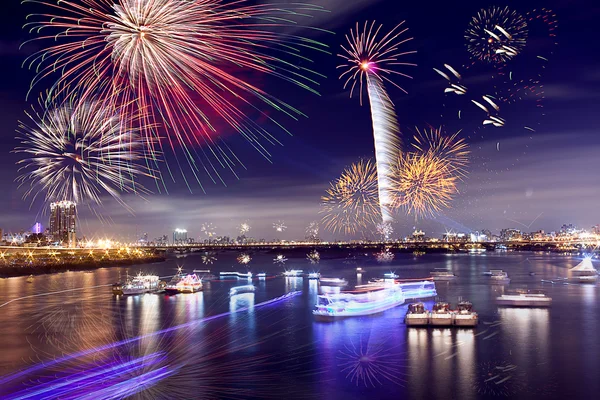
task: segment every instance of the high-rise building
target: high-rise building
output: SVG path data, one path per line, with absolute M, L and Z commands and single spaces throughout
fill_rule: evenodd
M 31 230 L 32 233 L 35 234 L 41 234 L 43 231 L 43 227 L 41 223 L 40 222 L 36 222 L 33 226 Z
M 187 230 L 177 228 L 173 233 L 173 244 L 182 244 L 187 243 Z
M 53 241 L 57 242 L 61 242 L 63 246 L 74 247 L 76 246 L 76 203 L 69 201 L 59 201 L 50 204 L 50 214 L 49 229 Z

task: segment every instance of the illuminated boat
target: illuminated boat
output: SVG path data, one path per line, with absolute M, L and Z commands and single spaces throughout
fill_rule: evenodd
M 453 325 L 458 326 L 468 326 L 466 327 L 475 326 L 478 324 L 478 314 L 472 310 L 472 303 L 467 301 L 463 301 L 458 303 L 458 308 L 454 315 Z
M 437 296 L 437 294 L 434 281 L 428 280 L 404 280 L 397 283 L 402 289 L 405 299 L 411 299 L 411 300 L 428 298 Z
M 286 277 L 303 277 L 303 270 L 288 270 L 290 271 L 286 271 L 282 274 Z
M 119 282 L 112 284 L 112 291 L 113 295 L 123 295 L 123 283 Z
M 472 247 L 468 249 L 468 252 L 472 254 L 479 254 L 484 253 L 486 252 L 486 248 L 478 247 Z
M 220 272 L 220 279 L 252 279 L 252 275 L 253 276 L 251 272 L 244 273 L 236 272 Z
M 446 269 L 441 268 L 437 268 L 429 274 L 433 277 L 434 282 L 435 281 L 448 281 L 452 280 L 456 278 L 456 275 L 450 271 Z
M 445 302 L 438 302 L 434 304 L 434 305 L 432 310 L 430 314 L 430 324 L 436 326 L 451 326 L 453 322 L 453 314 L 449 308 L 449 304 Z
M 356 270 L 357 274 L 360 274 L 364 272 L 364 269 L 361 267 L 357 267 Z
M 259 278 L 261 280 L 262 280 L 266 279 L 266 275 L 267 277 L 266 273 L 262 272 L 264 273 L 259 273 L 256 275 L 258 279 Z
M 30 275 L 26 280 L 27 283 L 32 283 L 34 280 L 34 276 L 32 275 Z
M 398 279 L 399 277 L 398 275 L 392 272 L 389 272 L 384 274 L 384 279 Z
M 196 270 L 193 270 L 193 273 L 197 274 L 200 279 L 204 281 L 213 280 L 218 278 L 214 275 L 214 273 L 213 275 L 209 269 L 198 270 L 194 269 Z
M 399 305 L 403 303 L 405 299 L 400 285 L 372 285 L 357 286 L 355 290 L 331 294 L 323 294 L 318 296 L 317 304 L 313 314 L 317 320 L 330 320 L 338 318 L 370 315 L 382 312 Z
M 549 307 L 552 303 L 552 299 L 543 293 L 539 292 L 534 292 L 532 293 L 522 293 L 506 294 L 502 295 L 496 299 L 498 305 L 503 306 L 526 307 Z
M 338 286 L 342 287 L 347 285 L 348 283 L 349 282 L 345 279 L 341 278 L 334 278 L 322 277 L 320 280 L 322 286 Z
M 313 272 L 308 274 L 308 279 L 315 280 L 321 279 L 319 278 L 321 277 L 320 273 L 316 272 Z
M 230 296 L 234 296 L 239 294 L 250 293 L 254 293 L 255 289 L 255 286 L 251 285 L 242 285 L 244 286 L 239 286 L 231 288 L 229 294 Z
M 158 276 L 152 275 L 140 275 L 142 274 L 136 276 L 132 279 L 128 279 L 122 287 L 122 291 L 124 295 L 135 295 L 139 294 L 157 292 L 159 289 L 159 285 L 160 281 Z
M 179 293 L 179 291 L 177 285 L 187 274 L 182 273 L 182 271 L 180 267 L 177 274 L 173 276 L 171 280 L 167 283 L 165 288 L 164 290 L 166 294 L 175 294 Z
M 176 288 L 179 293 L 194 293 L 202 290 L 203 287 L 201 279 L 195 274 L 190 274 L 185 276 L 176 284 Z
M 575 267 L 570 270 L 570 281 L 580 283 L 595 283 L 598 279 L 598 272 L 594 268 L 590 257 L 586 257 L 584 260 Z
M 509 278 L 507 273 L 501 270 L 490 270 L 489 274 L 490 278 L 490 282 L 493 284 L 506 284 L 510 283 L 510 278 Z
M 405 325 L 410 326 L 425 326 L 429 324 L 429 312 L 425 308 L 424 304 L 419 302 L 420 303 L 412 303 L 408 305 L 408 310 L 405 317 Z

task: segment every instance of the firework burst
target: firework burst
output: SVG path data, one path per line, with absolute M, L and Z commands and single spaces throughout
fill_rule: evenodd
M 375 254 L 376 260 L 381 263 L 385 263 L 390 262 L 394 259 L 394 253 L 391 252 L 389 248 L 385 248 L 380 251 L 380 252 Z
M 316 221 L 311 221 L 305 230 L 306 234 L 305 238 L 308 240 L 314 241 L 318 241 L 319 239 L 319 223 Z
M 315 249 L 313 250 L 307 254 L 307 261 L 308 259 L 311 263 L 312 264 L 318 264 L 320 261 L 320 256 L 319 252 Z
M 214 224 L 210 223 L 205 223 L 201 225 L 201 230 L 206 237 L 211 238 L 215 236 L 216 236 L 216 227 Z
M 250 255 L 245 253 L 241 253 L 237 258 L 238 263 L 245 265 L 249 264 L 252 259 Z
M 393 104 L 385 88 L 385 83 L 389 83 L 405 92 L 392 78 L 396 76 L 410 77 L 404 73 L 396 70 L 397 66 L 414 66 L 414 64 L 401 61 L 405 56 L 416 52 L 400 50 L 401 46 L 413 38 L 402 39 L 402 35 L 407 31 L 402 22 L 385 35 L 379 36 L 382 26 L 375 28 L 375 22 L 370 23 L 366 22 L 362 31 L 356 24 L 356 31 L 352 30 L 346 37 L 348 44 L 342 47 L 343 53 L 338 55 L 345 61 L 337 68 L 343 68 L 344 72 L 340 75 L 340 79 L 345 79 L 344 89 L 352 82 L 350 93 L 351 97 L 358 84 L 360 93 L 360 101 L 362 105 L 363 86 L 366 86 L 371 108 L 376 160 L 378 185 L 378 192 L 381 215 L 384 222 L 392 221 L 389 173 L 395 157 L 398 153 L 400 148 L 400 132 Z
M 251 227 L 247 221 L 242 223 L 238 226 L 238 230 L 242 236 L 243 235 L 248 234 L 251 229 Z
M 467 41 L 467 48 L 474 59 L 491 63 L 503 64 L 519 54 L 525 46 L 527 40 L 528 32 L 526 19 L 516 12 L 511 10 L 507 7 L 503 8 L 493 7 L 492 8 L 480 10 L 476 16 L 472 18 L 465 33 L 465 38 Z
M 273 228 L 274 228 L 276 232 L 284 232 L 287 228 L 287 227 L 283 221 L 278 221 L 274 223 L 273 224 Z
M 128 128 L 128 124 L 114 114 L 100 102 L 81 102 L 73 98 L 56 108 L 46 108 L 45 98 L 40 98 L 40 111 L 33 108 L 31 113 L 27 113 L 32 124 L 19 123 L 18 136 L 22 146 L 18 147 L 13 151 L 27 156 L 19 162 L 21 175 L 16 179 L 23 185 L 30 186 L 23 197 L 32 197 L 32 203 L 39 196 L 43 196 L 45 202 L 67 200 L 79 203 L 102 203 L 101 197 L 108 194 L 126 207 L 120 196 L 121 192 L 144 194 L 149 192 L 135 180 L 139 175 L 148 175 L 138 163 L 142 157 L 138 130 Z
M 277 140 L 259 124 L 249 111 L 257 113 L 280 127 L 258 104 L 257 100 L 267 108 L 295 119 L 303 113 L 240 77 L 237 70 L 275 77 L 314 93 L 315 79 L 321 75 L 304 67 L 310 60 L 301 54 L 301 50 L 324 51 L 325 46 L 313 40 L 277 32 L 277 28 L 288 26 L 291 16 L 305 16 L 323 10 L 319 7 L 302 4 L 274 5 L 270 4 L 254 5 L 246 0 L 231 2 L 220 0 L 191 1 L 187 0 L 86 0 L 74 1 L 24 0 L 43 9 L 41 13 L 29 15 L 26 28 L 37 35 L 33 40 L 48 42 L 49 46 L 30 56 L 24 64 L 37 71 L 32 87 L 43 81 L 55 79 L 54 88 L 61 87 L 65 93 L 81 89 L 85 100 L 90 96 L 111 97 L 116 105 L 126 105 L 123 115 L 127 118 L 138 108 L 148 109 L 134 121 L 143 128 L 141 133 L 150 145 L 147 156 L 154 157 L 156 150 L 170 148 L 173 153 L 180 147 L 191 172 L 200 184 L 199 173 L 205 173 L 213 180 L 221 179 L 220 170 L 232 170 L 240 162 L 227 145 L 219 140 L 220 130 L 217 125 L 227 125 L 247 139 L 250 144 L 266 158 L 271 157 L 264 144 L 276 144 Z M 166 146 L 158 139 L 160 133 L 152 127 L 157 122 L 166 134 Z M 200 151 L 195 151 L 198 146 L 205 147 Z M 117 90 L 120 96 L 111 96 Z
M 212 265 L 217 259 L 214 252 L 207 252 L 203 255 L 202 256 L 202 260 L 203 264 L 210 265 Z
M 286 263 L 284 262 L 287 262 L 287 258 L 284 255 L 280 254 L 276 256 L 273 261 L 275 263 L 273 264 L 278 264 L 282 265 Z
M 384 240 L 388 240 L 391 236 L 393 234 L 394 230 L 391 224 L 382 222 L 376 225 L 376 230 L 378 234 L 382 236 Z
M 330 187 L 321 198 L 321 208 L 320 212 L 324 214 L 323 221 L 325 228 L 331 231 L 349 234 L 353 234 L 360 230 L 365 229 L 369 226 L 374 225 L 381 219 L 381 214 L 378 195 L 377 172 L 375 164 L 369 160 L 362 160 L 348 167 L 338 179 L 330 183 Z
M 456 173 L 461 176 L 466 175 L 466 168 L 469 162 L 469 155 L 470 153 L 469 146 L 463 138 L 459 138 L 460 130 L 450 135 L 444 135 L 442 127 L 435 128 L 425 129 L 421 130 L 417 129 L 417 133 L 414 137 L 414 142 L 412 146 L 415 152 L 419 152 L 423 154 L 427 153 L 431 153 L 441 160 L 445 162 L 452 173 Z

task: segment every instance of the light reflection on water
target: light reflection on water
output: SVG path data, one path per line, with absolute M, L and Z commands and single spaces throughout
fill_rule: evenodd
M 424 276 L 435 268 L 448 268 L 459 276 L 454 282 L 437 284 L 439 297 L 455 305 L 459 298 L 471 300 L 482 322 L 476 329 L 407 329 L 403 323 L 406 304 L 372 317 L 341 320 L 330 323 L 315 323 L 311 315 L 320 289 L 318 281 L 299 278 L 277 278 L 253 281 L 257 292 L 229 297 L 229 288 L 248 282 L 206 282 L 203 292 L 172 296 L 148 295 L 114 298 L 110 293 L 110 285 L 127 271 L 121 268 L 103 269 L 90 273 L 72 272 L 36 277 L 33 283 L 26 283 L 25 278 L 0 279 L 0 304 L 17 298 L 21 299 L 0 308 L 0 376 L 65 354 L 112 343 L 222 313 L 230 313 L 225 317 L 159 336 L 145 336 L 141 341 L 46 369 L 44 377 L 85 370 L 112 361 L 123 363 L 165 353 L 169 359 L 126 376 L 137 378 L 141 373 L 167 366 L 177 374 L 161 379 L 136 397 L 144 398 L 169 398 L 169 394 L 190 398 L 206 392 L 217 398 L 238 389 L 238 399 L 253 391 L 268 397 L 284 397 L 339 398 L 448 398 L 514 397 L 577 398 L 599 393 L 598 379 L 589 378 L 600 374 L 598 330 L 598 287 L 594 285 L 547 285 L 539 281 L 566 275 L 566 267 L 577 262 L 564 257 L 493 253 L 485 255 L 428 255 L 417 258 L 397 256 L 392 265 L 379 265 L 368 260 L 359 263 L 366 271 L 357 275 L 355 264 L 346 264 L 339 260 L 322 260 L 318 268 L 324 276 L 346 278 L 352 286 L 393 270 L 404 278 Z M 551 309 L 498 308 L 493 301 L 510 287 L 544 288 L 554 301 Z M 272 265 L 272 255 L 254 254 L 251 270 L 276 274 L 282 268 Z M 511 285 L 490 285 L 482 273 L 490 269 L 504 269 L 512 279 Z M 173 261 L 132 268 L 130 274 L 140 270 L 172 276 L 177 264 Z M 303 295 L 263 309 L 254 305 L 291 291 L 304 291 Z M 213 273 L 230 269 L 237 254 L 221 255 L 212 267 Z M 201 267 L 200 257 L 192 255 L 183 259 L 185 270 Z M 289 257 L 290 267 L 310 270 L 307 260 Z M 0 390 L 21 390 L 24 386 L 2 385 Z M 62 292 L 48 296 L 28 297 L 50 292 Z M 276 380 L 278 390 L 266 388 Z M 490 371 L 500 376 L 490 381 Z M 83 287 L 91 289 L 64 292 Z

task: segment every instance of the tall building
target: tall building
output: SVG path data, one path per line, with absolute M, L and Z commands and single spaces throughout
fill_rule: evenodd
M 187 230 L 177 228 L 173 233 L 173 244 L 182 244 L 187 243 Z
M 50 204 L 50 213 L 49 230 L 53 241 L 57 242 L 61 242 L 63 246 L 74 247 L 76 246 L 76 217 L 77 213 L 76 208 L 76 203 L 69 201 L 59 201 Z

